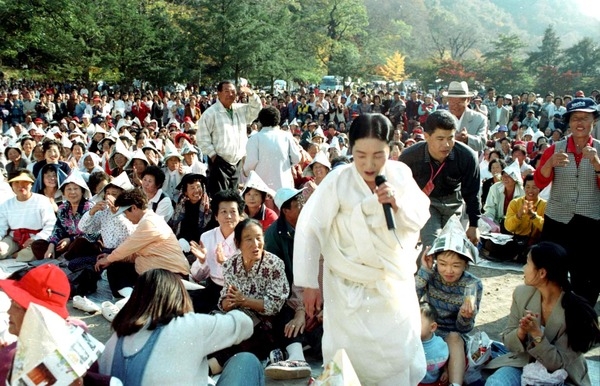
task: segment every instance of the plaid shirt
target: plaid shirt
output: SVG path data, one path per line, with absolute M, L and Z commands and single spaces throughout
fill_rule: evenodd
M 198 144 L 203 153 L 209 157 L 218 155 L 229 163 L 235 165 L 243 158 L 246 152 L 247 134 L 247 125 L 257 117 L 262 105 L 259 96 L 254 93 L 249 99 L 249 104 L 233 103 L 231 107 L 233 111 L 232 116 L 219 100 L 213 105 L 208 108 L 200 118 L 198 122 L 199 131 Z

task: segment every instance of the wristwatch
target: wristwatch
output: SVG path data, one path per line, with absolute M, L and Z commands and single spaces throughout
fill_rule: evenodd
M 532 340 L 537 344 L 541 343 L 542 339 L 543 341 L 543 337 L 542 335 L 540 336 L 532 337 Z

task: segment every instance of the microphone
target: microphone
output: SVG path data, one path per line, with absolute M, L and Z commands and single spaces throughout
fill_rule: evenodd
M 383 209 L 385 216 L 388 229 L 391 230 L 396 229 L 395 219 L 394 219 L 392 211 L 392 206 L 388 203 L 384 203 L 383 205 Z M 378 175 L 375 179 L 376 185 L 379 186 L 384 183 L 387 182 L 387 178 L 383 175 Z

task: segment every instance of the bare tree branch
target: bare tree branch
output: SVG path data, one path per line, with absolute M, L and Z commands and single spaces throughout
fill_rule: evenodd
M 434 47 L 437 52 L 439 59 L 439 60 L 443 60 L 445 56 L 446 52 L 445 44 L 442 42 L 442 38 L 441 37 L 437 37 L 432 31 L 431 33 L 431 38 L 434 44 Z

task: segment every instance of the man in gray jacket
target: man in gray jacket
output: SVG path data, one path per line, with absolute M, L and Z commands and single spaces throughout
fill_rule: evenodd
M 488 128 L 487 118 L 485 115 L 468 108 L 470 100 L 473 95 L 469 90 L 466 82 L 460 82 L 454 81 L 450 83 L 448 90 L 449 111 L 455 116 L 458 121 L 456 136 L 456 140 L 462 142 L 472 148 L 476 152 L 481 154 L 487 142 Z

